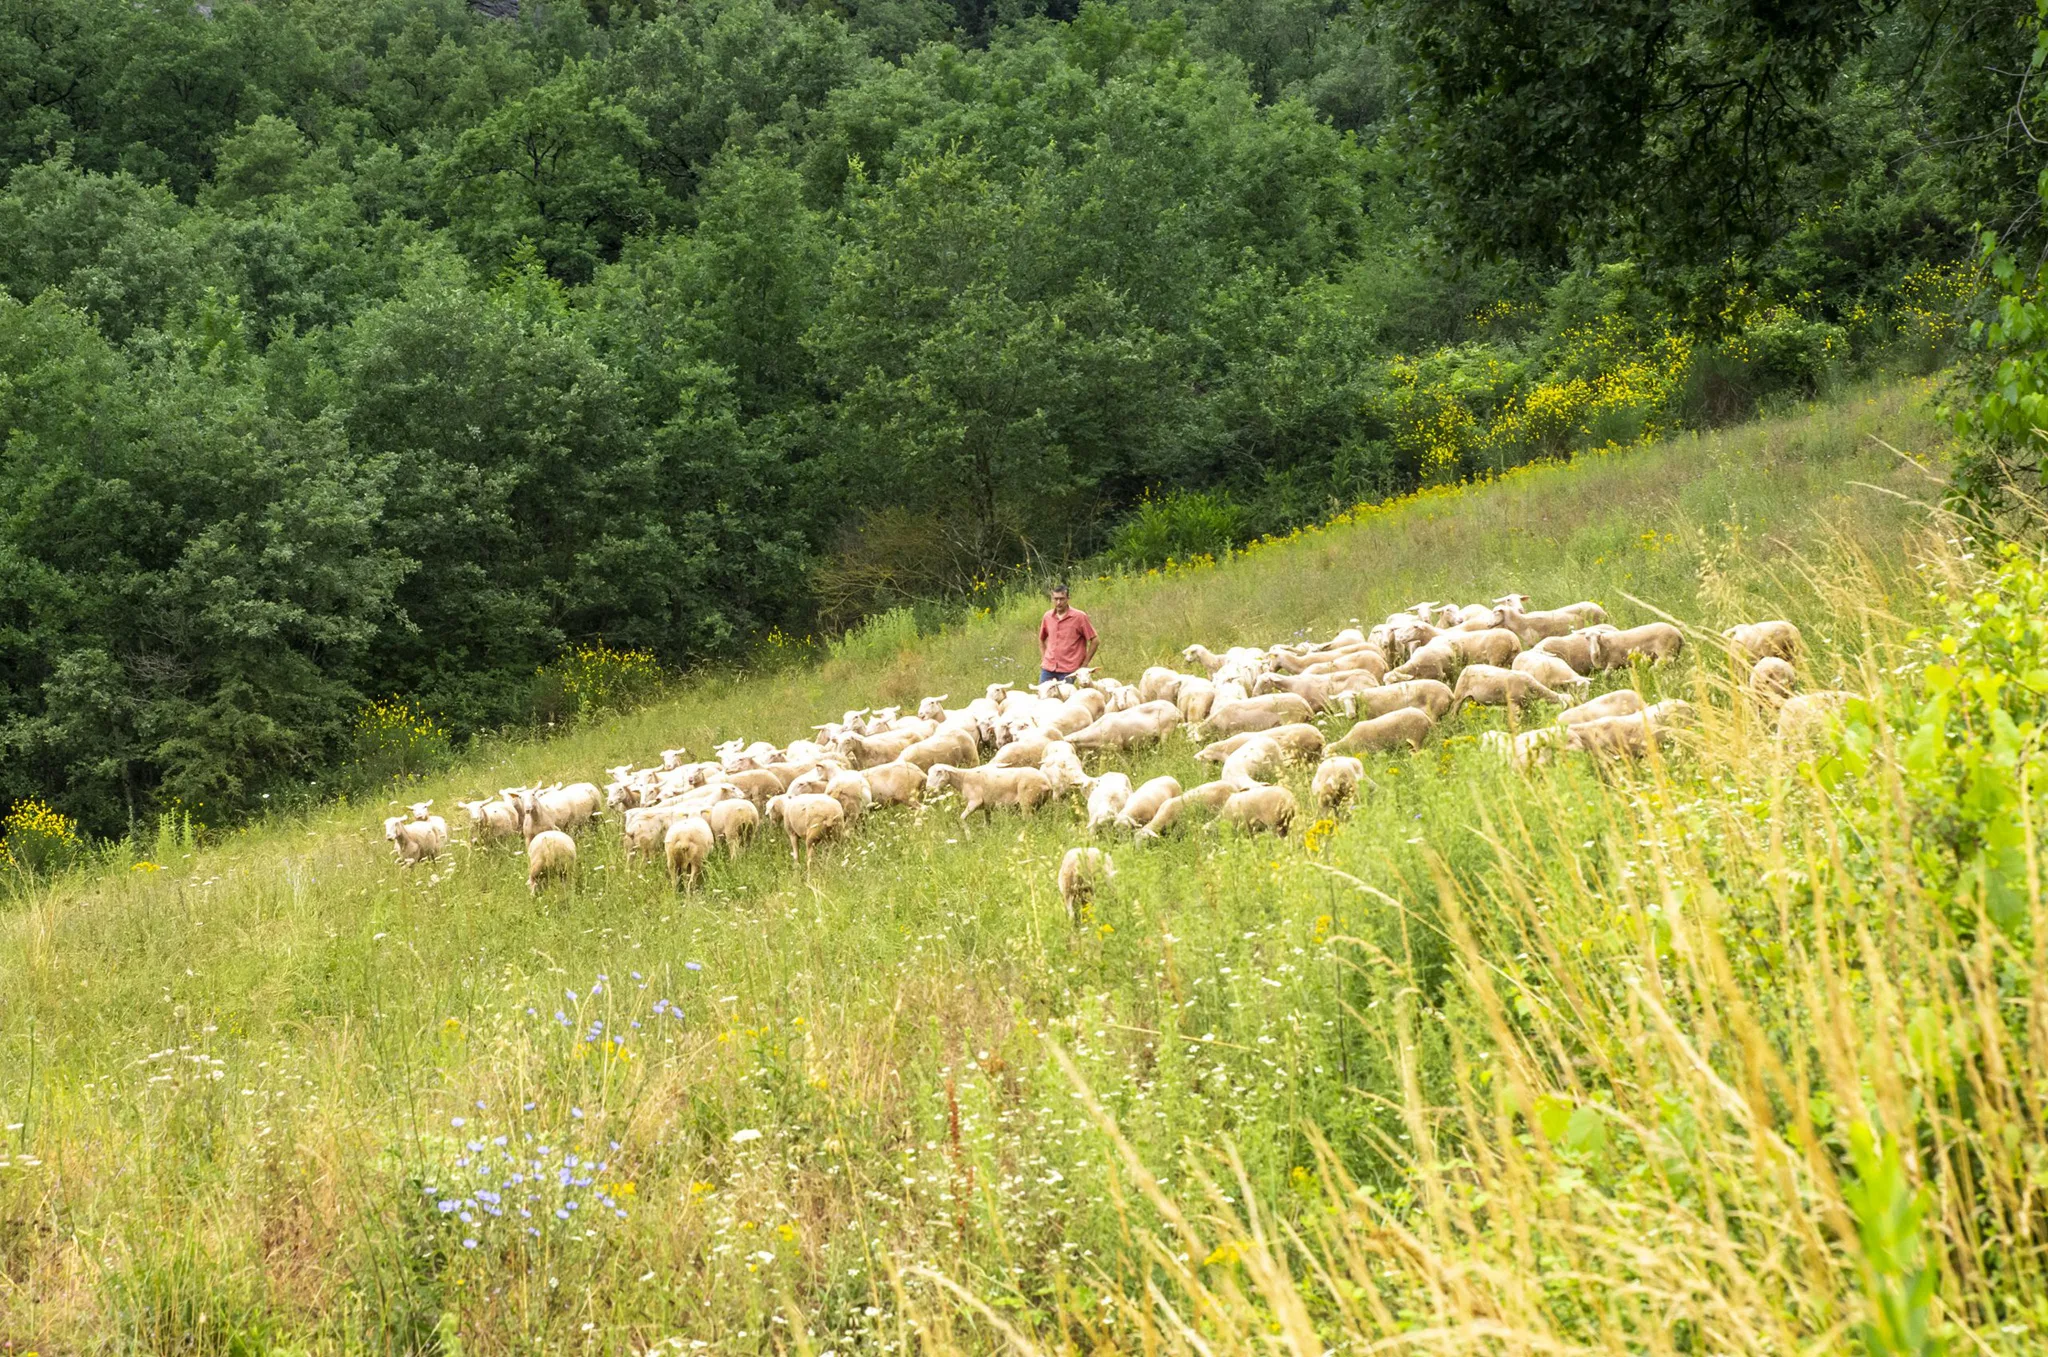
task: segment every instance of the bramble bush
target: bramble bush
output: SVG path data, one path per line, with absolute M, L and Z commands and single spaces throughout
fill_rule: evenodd
M 352 731 L 352 752 L 341 778 L 343 786 L 359 793 L 399 780 L 414 779 L 447 763 L 453 750 L 448 730 L 409 698 L 395 697 L 365 705 L 359 710 Z
M 1112 562 L 1129 567 L 1146 568 L 1201 556 L 1223 556 L 1244 538 L 1244 512 L 1226 493 L 1174 491 L 1158 496 L 1146 493 L 1131 516 L 1114 531 L 1108 554 Z

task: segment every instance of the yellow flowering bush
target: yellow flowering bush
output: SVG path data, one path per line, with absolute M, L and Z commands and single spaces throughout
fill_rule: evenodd
M 352 756 L 344 777 L 345 784 L 362 790 L 394 780 L 417 777 L 445 762 L 453 750 L 448 730 L 414 701 L 400 696 L 366 704 L 358 711 L 352 734 Z
M 583 719 L 601 713 L 627 709 L 649 699 L 660 687 L 662 676 L 660 666 L 652 652 L 636 649 L 617 650 L 599 640 L 566 647 L 554 661 L 535 671 L 545 684 L 561 693 L 565 714 Z
M 76 860 L 86 847 L 74 819 L 59 812 L 38 798 L 31 798 L 15 803 L 0 823 L 0 865 L 32 873 L 56 872 Z

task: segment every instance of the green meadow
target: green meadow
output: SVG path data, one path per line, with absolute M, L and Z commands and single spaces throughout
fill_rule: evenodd
M 687 894 L 623 859 L 615 817 L 582 834 L 578 880 L 530 899 L 520 852 L 459 843 L 434 867 L 400 871 L 379 834 L 384 802 L 331 803 L 198 845 L 170 835 L 17 894 L 0 916 L 0 1338 L 41 1353 L 1646 1352 L 2033 1351 L 2044 1341 L 2039 1094 L 2048 1048 L 2030 932 L 1986 926 L 1994 901 L 1939 875 L 1899 745 L 1942 602 L 1983 590 L 1993 563 L 1935 511 L 1946 440 L 1918 390 L 1893 386 L 1740 426 L 1426 493 L 1213 563 L 1074 583 L 1104 638 L 1100 667 L 1128 678 L 1182 648 L 1315 637 L 1421 599 L 1600 601 L 1619 625 L 1670 617 L 1693 639 L 1677 666 L 1604 677 L 1700 706 L 1695 735 L 1641 766 L 1509 768 L 1478 743 L 1500 713 L 1468 711 L 1414 755 L 1371 757 L 1357 804 L 1278 843 L 1197 827 L 1149 848 L 1106 838 L 1119 874 L 1077 925 L 1053 883 L 1061 853 L 1086 839 L 1076 803 L 962 825 L 956 800 L 871 814 L 804 872 L 771 835 Z M 899 614 L 838 642 L 812 667 L 689 680 L 657 704 L 542 741 L 490 740 L 393 799 L 454 801 L 744 736 L 786 741 L 845 711 L 1035 677 L 1033 598 L 925 636 Z M 1790 617 L 1807 637 L 1801 686 L 1868 693 L 1844 757 L 1781 748 L 1711 638 L 1723 625 Z M 1208 779 L 1178 735 L 1157 751 L 1096 766 Z M 2040 915 L 2037 872 L 2017 908 Z

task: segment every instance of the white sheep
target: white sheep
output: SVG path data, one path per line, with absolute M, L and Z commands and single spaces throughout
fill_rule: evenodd
M 458 801 L 457 805 L 469 814 L 471 825 L 471 841 L 475 843 L 488 842 L 495 839 L 516 837 L 520 832 L 520 813 L 515 803 L 501 797 L 497 799 Z
M 1569 708 L 1559 714 L 1555 721 L 1562 726 L 1569 726 L 1589 721 L 1633 714 L 1645 710 L 1647 703 L 1634 689 L 1617 689 Z
M 1178 780 L 1169 775 L 1152 778 L 1133 791 L 1115 822 L 1118 827 L 1134 831 L 1147 825 L 1167 799 L 1181 795 L 1181 785 Z
M 1226 705 L 1219 703 L 1197 729 L 1206 738 L 1218 738 L 1245 732 L 1262 731 L 1283 725 L 1309 722 L 1314 713 L 1308 702 L 1295 694 L 1282 692 L 1244 698 Z
M 1355 714 L 1369 719 L 1405 708 L 1415 708 L 1425 711 L 1434 719 L 1441 718 L 1449 709 L 1453 699 L 1453 692 L 1449 686 L 1438 681 L 1424 679 L 1393 683 L 1357 694 Z
M 949 788 L 959 790 L 964 803 L 960 818 L 964 825 L 975 811 L 980 811 L 992 821 L 994 809 L 1012 805 L 1026 812 L 1034 811 L 1052 797 L 1051 783 L 1045 774 L 1036 768 L 963 768 L 940 764 L 927 772 L 926 793 L 936 795 Z
M 926 770 L 915 765 L 898 761 L 863 770 L 859 773 L 868 785 L 873 802 L 878 805 L 916 805 L 925 785 Z
M 1412 749 L 1419 749 L 1435 725 L 1435 719 L 1428 709 L 1407 706 L 1356 723 L 1345 736 L 1327 746 L 1327 752 L 1338 754 L 1365 752 L 1388 752 L 1405 745 Z
M 1232 824 L 1251 833 L 1268 830 L 1283 838 L 1290 833 L 1292 824 L 1298 812 L 1298 805 L 1291 791 L 1282 786 L 1257 786 L 1235 793 L 1226 800 L 1220 813 L 1220 821 Z
M 1546 702 L 1563 706 L 1567 700 L 1528 673 L 1489 665 L 1475 664 L 1463 669 L 1453 690 L 1452 715 L 1468 703 L 1481 705 L 1522 707 L 1533 702 Z
M 672 885 L 682 884 L 692 890 L 697 885 L 704 867 L 714 848 L 715 832 L 706 819 L 698 815 L 688 815 L 677 819 L 668 828 L 663 838 L 663 851 Z
M 729 859 L 736 860 L 758 830 L 760 815 L 751 802 L 743 798 L 733 798 L 714 804 L 705 811 L 705 817 L 716 837 L 727 845 Z
M 527 840 L 529 892 L 537 897 L 542 882 L 551 876 L 573 881 L 577 862 L 577 850 L 575 842 L 569 835 L 558 830 L 542 830 Z
M 1080 922 L 1082 909 L 1088 905 L 1099 888 L 1115 878 L 1114 861 L 1108 854 L 1094 847 L 1076 847 L 1066 850 L 1058 870 L 1057 884 L 1071 921 Z
M 1550 653 L 1531 649 L 1523 651 L 1515 656 L 1510 667 L 1515 671 L 1527 674 L 1548 688 L 1557 691 L 1569 689 L 1582 691 L 1590 686 L 1590 680 L 1581 675 L 1562 659 Z
M 1323 759 L 1316 768 L 1311 785 L 1312 792 L 1320 806 L 1328 810 L 1335 810 L 1350 800 L 1364 777 L 1363 763 L 1356 758 L 1340 755 Z
M 1793 695 L 1796 687 L 1796 673 L 1791 664 L 1785 660 L 1774 656 L 1766 656 L 1756 662 L 1751 671 L 1747 686 L 1752 697 L 1760 704 L 1768 708 L 1777 708 Z
M 1158 742 L 1179 722 L 1182 712 L 1172 704 L 1160 701 L 1145 703 L 1125 711 L 1109 713 L 1087 727 L 1068 736 L 1068 742 L 1075 750 L 1107 750 L 1126 751 Z
M 1777 726 L 1778 737 L 1787 744 L 1797 745 L 1809 742 L 1829 729 L 1849 702 L 1861 699 L 1863 694 L 1840 690 L 1818 690 L 1793 696 L 1784 702 L 1779 711 Z
M 445 850 L 448 840 L 447 827 L 442 817 L 430 816 L 424 819 L 409 819 L 404 816 L 391 816 L 384 821 L 384 836 L 393 846 L 395 857 L 401 866 L 408 868 L 420 862 L 435 860 Z
M 1132 784 L 1127 774 L 1112 771 L 1104 773 L 1092 779 L 1088 785 L 1087 824 L 1090 832 L 1097 832 L 1114 823 L 1132 794 Z
M 1625 667 L 1635 658 L 1640 656 L 1655 664 L 1675 659 L 1682 651 L 1684 644 L 1682 633 L 1675 626 L 1661 622 L 1652 622 L 1635 628 L 1595 633 L 1591 641 L 1591 657 L 1594 667 L 1609 670 Z
M 840 801 L 832 796 L 820 794 L 780 794 L 768 800 L 767 815 L 770 822 L 781 826 L 787 835 L 793 863 L 797 861 L 799 842 L 804 847 L 803 864 L 808 869 L 817 843 L 841 833 L 845 824 L 845 811 Z
M 1724 630 L 1721 635 L 1735 654 L 1746 661 L 1774 658 L 1788 662 L 1796 660 L 1803 643 L 1799 629 L 1788 620 L 1771 620 L 1761 622 L 1737 625 Z
M 1589 675 L 1598 667 L 1591 656 L 1594 636 L 1616 630 L 1605 623 L 1580 629 L 1565 636 L 1544 638 L 1535 644 L 1531 649 L 1560 658 L 1580 675 Z
M 1264 782 L 1279 772 L 1286 762 L 1286 753 L 1276 741 L 1260 736 L 1247 741 L 1224 760 L 1220 780 L 1244 787 Z

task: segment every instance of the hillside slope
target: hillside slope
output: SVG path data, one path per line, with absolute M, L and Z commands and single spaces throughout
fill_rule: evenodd
M 1379 760 L 1355 814 L 1282 846 L 1197 833 L 1146 852 L 1115 844 L 1120 877 L 1083 928 L 1070 927 L 1052 881 L 1060 853 L 1083 835 L 1068 811 L 963 828 L 942 802 L 920 816 L 880 815 L 802 875 L 773 841 L 712 870 L 707 890 L 688 899 L 620 860 L 615 830 L 587 835 L 578 887 L 533 903 L 516 852 L 458 850 L 436 872 L 397 872 L 376 832 L 381 806 L 334 806 L 147 869 L 70 880 L 0 919 L 0 1080 L 12 1125 L 0 1149 L 0 1333 L 53 1350 L 556 1350 L 881 1351 L 921 1342 L 986 1349 L 994 1331 L 927 1284 L 900 1290 L 899 1267 L 932 1263 L 1026 1327 L 1097 1324 L 1106 1296 L 1146 1273 L 1146 1216 L 1043 1039 L 1054 1035 L 1122 1125 L 1132 1153 L 1185 1187 L 1198 1149 L 1232 1138 L 1248 1192 L 1275 1203 L 1319 1173 L 1318 1137 L 1350 1174 L 1398 1191 L 1404 1079 L 1453 1101 L 1461 1078 L 1449 1025 L 1418 1037 L 1424 1069 L 1373 1036 L 1365 1011 L 1442 998 L 1456 950 L 1435 908 L 1440 880 L 1487 881 L 1500 809 L 1525 793 L 1470 737 L 1499 720 L 1479 714 L 1411 758 Z M 1754 426 L 1522 472 L 1498 484 L 1421 496 L 1205 569 L 1075 584 L 1105 638 L 1101 666 L 1126 676 L 1198 639 L 1213 646 L 1318 634 L 1421 598 L 1601 600 L 1623 626 L 1663 611 L 1704 628 L 1785 615 L 1806 628 L 1813 685 L 1854 685 L 1870 637 L 1838 607 L 1840 578 L 1904 612 L 1925 592 L 1907 564 L 1928 473 L 1881 444 L 1934 455 L 1943 440 L 1910 391 L 1888 390 Z M 702 682 L 645 711 L 540 744 L 494 743 L 416 792 L 441 804 L 516 782 L 595 777 L 604 766 L 739 735 L 784 741 L 840 711 L 1034 676 L 1031 599 L 903 648 L 872 635 L 804 673 Z M 1626 835 L 1625 796 L 1578 767 L 1558 770 L 1532 797 Z M 1646 680 L 1710 701 L 1718 670 L 1690 664 Z M 1205 778 L 1178 739 L 1124 767 Z M 1383 893 L 1360 896 L 1331 867 Z

